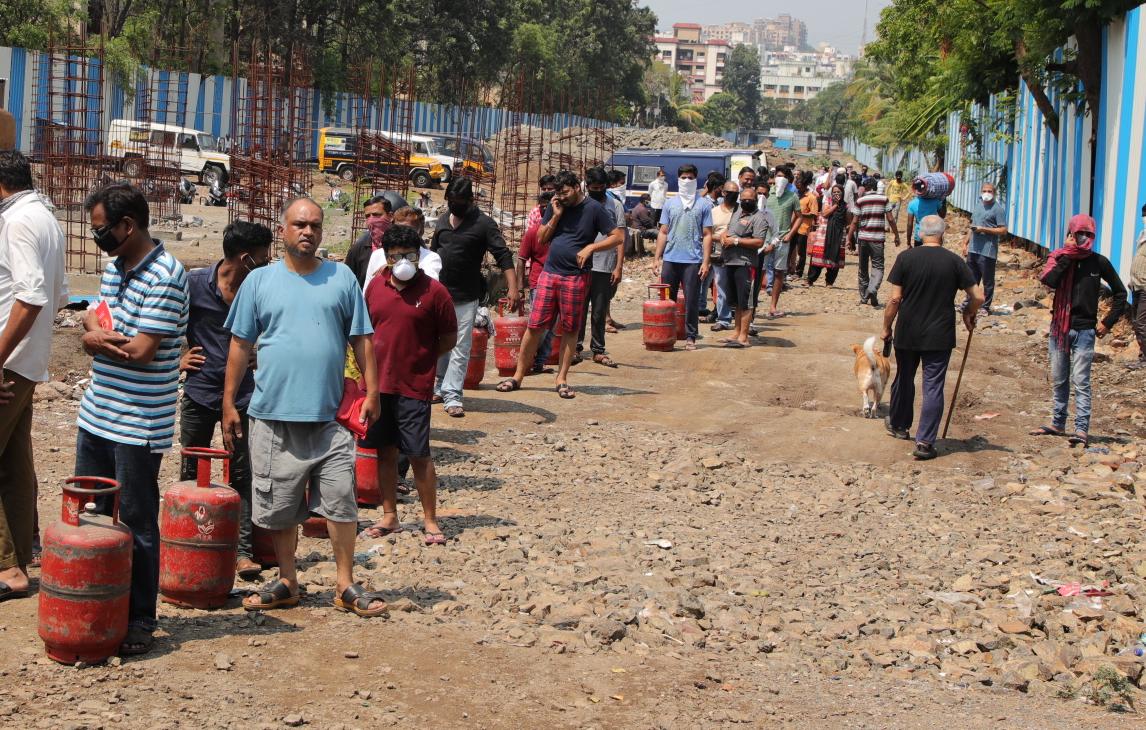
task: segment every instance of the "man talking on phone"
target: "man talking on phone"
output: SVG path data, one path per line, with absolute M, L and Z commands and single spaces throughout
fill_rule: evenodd
M 996 200 L 996 189 L 994 185 L 985 181 L 981 187 L 980 199 L 972 212 L 971 225 L 963 245 L 963 254 L 976 279 L 976 284 L 982 284 L 985 292 L 985 301 L 980 311 L 985 315 L 990 313 L 995 284 L 995 273 L 999 242 L 1002 236 L 1007 233 L 1005 208 Z

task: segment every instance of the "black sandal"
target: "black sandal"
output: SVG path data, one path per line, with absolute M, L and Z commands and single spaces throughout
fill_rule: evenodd
M 260 611 L 294 607 L 300 603 L 300 594 L 292 594 L 289 587 L 280 579 L 261 587 L 259 591 L 248 596 L 243 602 L 243 608 L 247 611 Z M 253 596 L 259 600 L 257 604 L 249 601 Z
M 505 393 L 519 390 L 522 383 L 514 378 L 506 378 L 497 384 L 495 391 Z
M 610 368 L 617 368 L 618 364 L 614 361 L 606 354 L 598 354 L 593 356 L 593 362 Z
M 142 627 L 138 626 L 130 626 L 124 640 L 121 642 L 118 653 L 121 656 L 136 656 L 146 654 L 151 651 L 154 646 L 155 640 L 153 632 Z
M 0 580 L 0 602 L 6 601 L 12 599 L 26 598 L 29 594 L 29 590 L 26 588 L 22 590 L 13 589 L 6 583 Z
M 556 391 L 562 399 L 572 399 L 576 397 L 576 392 L 566 383 L 561 383 L 556 385 Z
M 1029 435 L 1036 436 L 1058 436 L 1060 437 L 1065 435 L 1064 431 L 1060 430 L 1044 425 L 1043 425 L 1028 433 Z
M 1068 437 L 1068 444 L 1071 446 L 1076 446 L 1080 445 L 1085 449 L 1088 445 L 1089 441 L 1087 433 L 1078 432 Z
M 361 617 L 367 618 L 388 615 L 388 608 L 385 604 L 377 608 L 370 608 L 370 604 L 382 599 L 382 594 L 375 592 L 368 592 L 360 584 L 353 584 L 344 590 L 340 596 L 336 596 L 333 602 L 336 608 L 343 611 L 351 612 Z

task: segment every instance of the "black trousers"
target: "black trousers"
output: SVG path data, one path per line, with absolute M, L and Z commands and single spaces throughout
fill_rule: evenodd
M 605 346 L 605 331 L 611 300 L 617 288 L 611 282 L 612 273 L 592 271 L 589 290 L 584 307 L 587 315 L 591 307 L 591 317 L 583 315 L 581 330 L 579 334 L 577 351 L 582 351 L 587 325 L 591 323 L 591 336 L 590 347 L 593 355 L 601 355 L 606 353 Z
M 896 376 L 892 384 L 889 406 L 889 421 L 892 427 L 909 430 L 913 421 L 916 374 L 921 364 L 923 371 L 923 395 L 918 428 L 915 438 L 916 443 L 931 445 L 936 441 L 944 408 L 944 386 L 952 350 L 920 351 L 895 348 Z
M 807 279 L 809 286 L 815 283 L 819 276 L 820 272 L 825 270 L 825 268 L 813 265 L 809 267 Z M 826 268 L 826 281 L 829 286 L 834 284 L 839 273 L 840 268 Z
M 231 486 L 240 495 L 239 541 L 238 554 L 239 558 L 252 558 L 251 485 L 251 469 L 247 438 L 249 427 L 246 411 L 240 411 L 243 437 L 235 439 L 235 450 L 231 462 Z M 211 409 L 198 404 L 185 395 L 181 398 L 180 411 L 180 442 L 183 447 L 211 447 L 216 425 L 220 424 L 222 415 L 221 411 Z M 184 458 L 181 462 L 180 480 L 195 480 L 197 470 L 197 460 Z M 221 481 L 221 476 L 216 476 L 217 480 Z

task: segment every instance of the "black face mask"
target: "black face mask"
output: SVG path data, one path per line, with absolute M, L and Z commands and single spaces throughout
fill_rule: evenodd
M 606 190 L 593 190 L 589 189 L 588 192 L 588 196 L 593 199 L 599 202 L 605 201 L 606 197 Z
M 101 231 L 92 231 L 92 237 L 98 248 L 105 253 L 110 254 L 119 248 L 123 245 L 123 241 L 117 239 L 113 231 L 117 224 L 105 226 Z
M 753 214 L 757 209 L 757 202 L 754 200 L 742 200 L 740 203 L 740 208 L 743 213 L 748 214 Z
M 447 203 L 449 211 L 451 214 L 459 218 L 463 217 L 470 211 L 471 203 L 467 201 L 453 201 Z
M 740 194 L 739 191 L 733 191 L 731 192 L 726 192 L 724 195 L 724 203 L 729 207 L 735 207 L 738 202 Z

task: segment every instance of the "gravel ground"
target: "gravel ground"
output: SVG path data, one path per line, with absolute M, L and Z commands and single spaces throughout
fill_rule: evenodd
M 975 337 L 950 434 L 937 461 L 916 464 L 878 421 L 860 418 L 850 345 L 878 332 L 883 313 L 855 305 L 853 259 L 834 289 L 797 287 L 781 301 L 792 317 L 760 324 L 764 337 L 745 352 L 720 349 L 707 329 L 699 352 L 647 353 L 640 344 L 640 303 L 649 274 L 647 259 L 630 264 L 614 309 L 627 328 L 607 341 L 618 370 L 582 363 L 572 373 L 577 399 L 559 400 L 547 376 L 534 377 L 516 395 L 495 394 L 493 364 L 480 391 L 467 393 L 464 421 L 435 412 L 432 436 L 439 472 L 444 547 L 424 547 L 416 502 L 399 506 L 407 532 L 359 544 L 358 577 L 387 594 L 392 612 L 387 620 L 364 621 L 332 610 L 333 567 L 328 541 L 303 538 L 300 549 L 307 596 L 298 609 L 248 616 L 235 597 L 226 608 L 207 612 L 161 606 L 158 649 L 150 656 L 89 668 L 60 667 L 47 659 L 35 631 L 36 599 L 0 603 L 0 629 L 9 647 L 0 660 L 0 726 L 50 728 L 185 727 L 278 727 L 361 728 L 414 723 L 496 727 L 633 727 L 758 726 L 931 727 L 940 715 L 967 727 L 1120 727 L 1139 721 L 1143 660 L 1132 655 L 1146 598 L 1146 551 L 1139 539 L 1143 509 L 1146 412 L 1142 375 L 1122 367 L 1134 348 L 1121 325 L 1103 346 L 1096 367 L 1095 440 L 1089 453 L 1024 433 L 1042 421 L 1050 402 L 1045 363 L 1046 298 L 1033 281 L 1034 259 L 1014 249 L 1004 255 L 998 304 L 1022 308 L 987 319 Z M 71 318 L 62 316 L 55 343 L 55 383 L 41 387 L 35 421 L 43 523 L 57 512 L 62 479 L 72 470 L 75 410 L 87 368 Z M 1072 596 L 1071 582 L 1104 586 L 1104 596 Z M 174 481 L 175 459 L 168 457 L 162 483 Z

